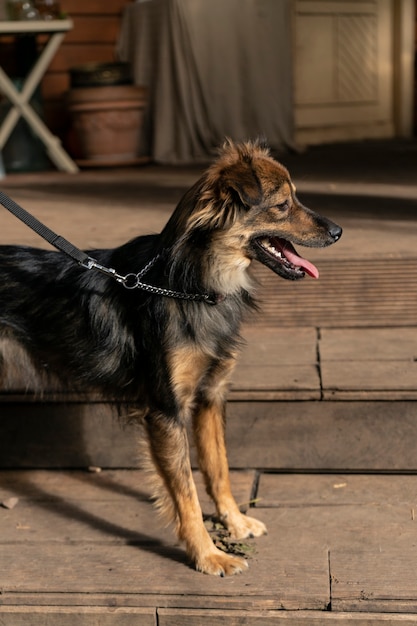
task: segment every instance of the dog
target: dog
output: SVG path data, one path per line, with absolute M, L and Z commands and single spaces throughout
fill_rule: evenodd
M 298 280 L 307 274 L 318 278 L 316 266 L 299 256 L 292 244 L 320 248 L 336 242 L 343 232 L 339 226 L 300 204 L 287 169 L 273 158 L 262 140 L 235 143 L 228 139 L 219 152 L 218 157 L 191 189 L 186 192 L 160 234 L 140 236 L 117 248 L 88 251 L 101 266 L 115 268 L 122 281 L 99 271 L 87 271 L 59 252 L 19 246 L 0 246 L 0 389 L 16 389 L 16 379 L 24 378 L 26 388 L 40 392 L 50 388 L 93 392 L 122 406 L 133 403 L 138 410 L 137 417 L 144 426 L 149 454 L 158 482 L 155 491 L 159 508 L 175 523 L 178 538 L 185 544 L 186 552 L 196 569 L 207 574 L 224 576 L 242 572 L 247 566 L 246 559 L 218 550 L 206 530 L 190 466 L 187 424 L 192 424 L 199 461 L 208 494 L 212 497 L 219 517 L 233 538 L 256 537 L 267 532 L 263 523 L 240 512 L 231 492 L 224 435 L 226 394 L 241 342 L 239 331 L 244 315 L 256 308 L 255 287 L 249 271 L 254 259 L 285 279 Z

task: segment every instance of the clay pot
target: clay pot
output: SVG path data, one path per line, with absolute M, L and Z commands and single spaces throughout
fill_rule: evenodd
M 79 145 L 84 159 L 94 164 L 109 164 L 113 165 L 135 162 L 139 157 L 145 110 L 147 105 L 147 88 L 130 85 L 115 85 L 111 86 L 80 87 L 72 89 L 68 95 L 68 106 Z

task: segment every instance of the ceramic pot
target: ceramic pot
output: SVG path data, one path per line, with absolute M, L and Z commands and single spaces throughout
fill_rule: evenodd
M 145 112 L 148 100 L 146 88 L 132 85 L 117 85 L 113 86 L 73 88 L 68 95 L 68 105 L 78 143 L 84 159 L 93 163 L 102 164 L 120 164 L 133 162 L 139 157 Z

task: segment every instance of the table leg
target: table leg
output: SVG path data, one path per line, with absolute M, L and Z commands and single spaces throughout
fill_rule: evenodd
M 29 125 L 44 144 L 51 159 L 60 170 L 72 173 L 78 172 L 78 167 L 62 147 L 60 140 L 54 136 L 30 105 L 30 98 L 43 76 L 51 60 L 64 37 L 64 33 L 54 33 L 45 46 L 25 81 L 20 93 L 0 66 L 0 91 L 4 93 L 12 104 L 12 108 L 7 114 L 0 127 L 0 149 L 3 148 L 8 139 L 20 116 L 24 117 Z

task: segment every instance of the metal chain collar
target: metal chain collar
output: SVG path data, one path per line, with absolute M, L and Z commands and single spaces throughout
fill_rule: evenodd
M 160 259 L 162 255 L 158 254 L 152 260 L 148 262 L 146 266 L 136 274 L 130 273 L 124 276 L 119 274 L 112 268 L 108 268 L 99 264 L 96 260 L 90 257 L 84 262 L 79 264 L 86 269 L 95 269 L 113 278 L 127 289 L 131 290 L 136 288 L 147 292 L 176 299 L 180 299 L 198 302 L 203 302 L 214 305 L 219 303 L 225 298 L 215 294 L 191 294 L 155 286 L 142 282 L 141 279 L 156 263 Z

